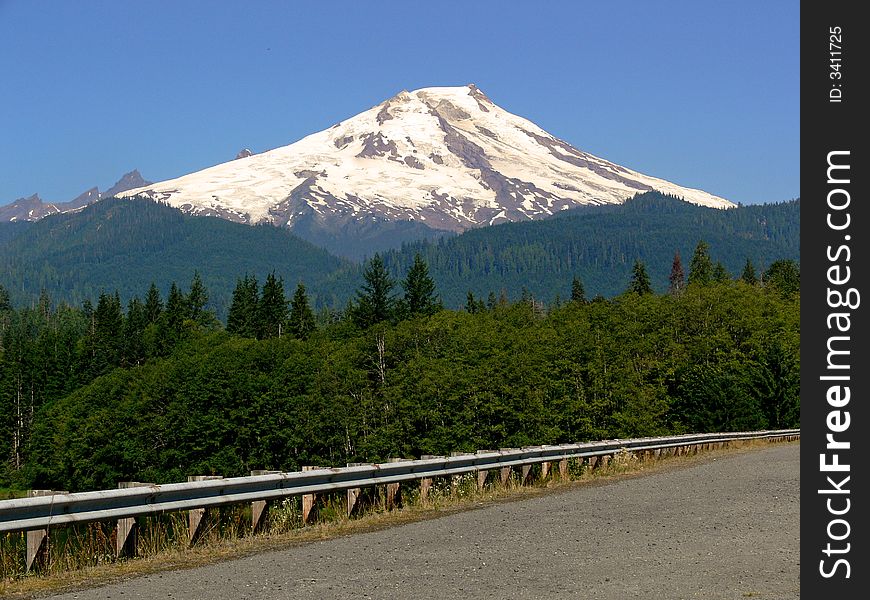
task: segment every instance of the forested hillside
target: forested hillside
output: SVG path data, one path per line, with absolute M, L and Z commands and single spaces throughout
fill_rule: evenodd
M 564 298 L 564 282 L 577 275 L 584 282 L 588 294 L 609 297 L 622 292 L 635 260 L 640 260 L 647 265 L 654 290 L 666 291 L 673 255 L 678 251 L 686 261 L 700 238 L 710 243 L 716 261 L 720 262 L 731 275 L 738 276 L 748 258 L 762 271 L 779 258 L 799 261 L 800 202 L 793 201 L 785 203 L 746 206 L 725 210 L 700 207 L 654 192 L 638 195 L 623 205 L 578 209 L 548 220 L 506 224 L 478 229 L 436 242 L 424 242 L 407 245 L 400 251 L 387 252 L 382 256 L 388 268 L 395 276 L 409 267 L 415 254 L 421 254 L 438 282 L 445 304 L 452 307 L 461 307 L 468 291 L 481 295 L 504 290 L 510 298 L 518 298 L 524 290 L 539 300 L 550 303 L 558 293 Z
M 714 257 L 732 275 L 737 276 L 748 258 L 761 271 L 778 259 L 799 260 L 799 202 L 740 207 L 726 211 L 695 206 L 651 191 L 628 201 L 625 205 L 581 209 L 552 219 L 487 227 L 434 241 L 420 241 L 382 255 L 391 276 L 398 277 L 412 264 L 415 254 L 421 254 L 437 282 L 445 307 L 460 308 L 469 292 L 485 297 L 491 292 L 517 300 L 525 293 L 546 304 L 566 295 L 566 283 L 576 276 L 584 282 L 588 294 L 609 297 L 621 293 L 636 259 L 646 263 L 654 290 L 664 291 L 675 251 L 689 257 L 699 238 L 710 242 Z M 153 281 L 165 295 L 171 282 L 188 282 L 197 270 L 210 291 L 210 306 L 222 321 L 226 319 L 236 278 L 249 274 L 262 281 L 272 271 L 290 285 L 303 280 L 316 308 L 343 309 L 359 281 L 364 267 L 333 256 L 284 230 L 269 226 L 251 227 L 214 218 L 186 216 L 174 209 L 147 201 L 105 200 L 74 214 L 53 216 L 19 230 L 15 238 L 3 245 L 1 241 L 12 234 L 0 230 L 0 285 L 5 285 L 16 305 L 34 305 L 43 290 L 53 299 L 78 305 L 87 298 L 94 303 L 101 292 L 118 291 L 123 304 Z
M 14 308 L 0 289 L 0 486 L 79 490 L 114 487 L 119 480 L 178 481 L 191 474 L 244 475 L 252 469 L 296 469 L 305 464 L 331 465 L 490 448 L 691 431 L 742 430 L 796 426 L 799 418 L 799 273 L 793 261 L 777 261 L 762 273 L 746 263 L 738 281 L 725 277 L 710 258 L 717 250 L 700 241 L 684 267 L 672 263 L 669 292 L 653 294 L 644 262 L 635 262 L 619 296 L 589 300 L 579 279 L 560 281 L 567 301 L 547 306 L 529 297 L 516 301 L 468 298 L 464 310 L 441 309 L 437 284 L 419 256 L 398 282 L 391 277 L 379 257 L 369 262 L 346 311 L 314 314 L 304 286 L 297 286 L 289 302 L 280 279 L 270 275 L 262 284 L 250 277 L 237 276 L 226 329 L 206 306 L 209 292 L 199 277 L 162 295 L 155 286 L 145 287 L 125 306 L 116 294 L 102 294 L 95 305 L 55 305 L 46 294 L 34 307 Z
M 197 270 L 210 291 L 210 307 L 225 318 L 236 277 L 248 273 L 263 279 L 272 270 L 291 284 L 303 280 L 320 303 L 341 303 L 353 290 L 338 290 L 329 277 L 346 263 L 282 229 L 269 226 L 248 226 L 210 217 L 191 217 L 167 206 L 145 200 L 125 200 L 107 199 L 94 204 L 80 212 L 50 216 L 21 230 L 15 238 L 0 246 L 0 282 L 10 293 L 15 304 L 34 304 L 43 290 L 54 300 L 80 305 L 85 299 L 95 303 L 101 292 L 112 293 L 118 291 L 124 303 L 153 281 L 165 295 L 172 281 L 188 282 Z

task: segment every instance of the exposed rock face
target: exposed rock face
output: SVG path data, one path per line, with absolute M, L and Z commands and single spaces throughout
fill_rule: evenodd
M 12 203 L 5 206 L 0 206 L 0 221 L 35 221 L 53 214 L 67 212 L 80 209 L 103 198 L 110 197 L 127 190 L 147 185 L 152 183 L 145 180 L 136 169 L 127 173 L 105 192 L 101 193 L 97 187 L 90 188 L 69 202 L 51 203 L 46 203 L 36 194 L 26 198 L 21 198 Z
M 333 224 L 346 228 L 349 221 L 372 222 L 412 221 L 437 230 L 457 231 L 504 221 L 544 218 L 562 210 L 582 205 L 621 203 L 638 192 L 655 189 L 701 205 L 722 208 L 733 206 L 730 202 L 700 190 L 690 189 L 633 171 L 587 153 L 555 137 L 530 122 L 498 107 L 474 84 L 462 87 L 430 88 L 402 92 L 371 109 L 287 146 L 217 166 L 168 181 L 124 191 L 123 196 L 143 195 L 169 203 L 194 214 L 210 214 L 251 223 L 268 222 L 292 228 L 303 222 L 329 228 Z
M 60 212 L 55 204 L 48 203 L 44 203 L 37 194 L 30 195 L 32 196 L 20 198 L 9 204 L 4 206 L 0 206 L 0 220 L 4 221 L 34 221 L 42 218 L 46 216 Z

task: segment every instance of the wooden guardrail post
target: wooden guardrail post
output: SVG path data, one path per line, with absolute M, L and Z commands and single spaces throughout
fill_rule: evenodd
M 477 490 L 481 492 L 484 488 L 489 474 L 489 470 L 482 469 L 477 471 L 476 475 L 477 483 Z M 492 450 L 478 450 L 475 454 L 479 455 L 484 454 L 492 453 Z
M 549 476 L 550 470 L 550 461 L 545 461 L 541 463 L 541 480 L 545 479 Z
M 428 503 L 430 491 L 433 483 L 433 478 L 429 477 L 424 477 L 420 479 L 420 500 L 424 505 Z M 421 460 L 441 459 L 446 457 L 440 455 L 422 455 Z
M 348 488 L 346 493 L 347 503 L 347 512 L 346 510 L 347 518 L 351 516 L 358 502 L 362 489 L 360 486 L 355 488 Z M 347 467 L 363 466 L 371 464 L 359 462 L 357 463 L 347 463 Z
M 269 502 L 263 500 L 252 501 L 252 518 L 251 529 L 252 533 L 257 532 L 266 522 L 268 515 Z M 274 474 L 278 474 L 282 471 L 272 470 L 252 470 L 250 475 L 254 476 Z
M 116 529 L 115 550 L 117 559 L 127 556 L 135 556 L 137 546 L 138 530 L 136 519 L 132 517 L 117 519 Z M 126 489 L 153 485 L 152 483 L 129 481 L 118 482 L 118 489 Z
M 390 511 L 397 507 L 401 502 L 401 485 L 398 481 L 394 483 L 389 483 L 385 485 L 385 510 Z M 387 462 L 392 463 L 403 462 L 406 460 L 402 458 L 389 458 Z
M 561 480 L 568 480 L 568 458 L 564 458 L 559 461 L 559 475 Z
M 529 479 L 532 465 L 530 464 L 524 464 L 521 468 L 521 485 L 526 485 Z
M 302 494 L 302 520 L 303 524 L 309 524 L 316 516 L 314 509 L 316 504 L 317 496 L 316 494 Z M 301 466 L 301 472 L 315 470 L 322 467 L 310 465 Z
M 26 532 L 26 572 L 29 573 L 33 569 L 41 569 L 45 566 L 48 550 L 48 529 L 35 529 Z M 26 496 L 27 498 L 46 496 L 51 496 L 57 494 L 68 493 L 64 491 L 46 490 L 28 490 Z
M 192 545 L 200 532 L 205 520 L 206 508 L 198 508 L 188 511 L 189 543 Z M 224 479 L 219 475 L 199 475 L 197 476 L 188 476 L 188 482 L 205 481 L 209 480 Z
M 501 486 L 505 486 L 510 478 L 513 469 L 509 466 L 501 467 L 499 473 L 499 478 Z M 508 452 L 516 450 L 515 448 L 500 448 L 500 451 L 504 452 Z

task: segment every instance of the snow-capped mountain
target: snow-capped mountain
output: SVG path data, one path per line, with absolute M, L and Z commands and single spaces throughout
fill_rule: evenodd
M 636 193 L 655 189 L 700 205 L 719 208 L 733 207 L 732 202 L 697 189 L 687 188 L 628 169 L 582 151 L 557 138 L 532 123 L 497 106 L 472 83 L 462 87 L 435 87 L 403 92 L 362 113 L 287 146 L 239 158 L 188 175 L 123 192 L 120 197 L 147 196 L 194 214 L 210 215 L 252 224 L 265 222 L 309 230 L 313 221 L 325 227 L 356 222 L 413 222 L 437 230 L 457 231 L 502 222 L 543 218 L 581 205 L 621 203 Z
M 37 194 L 24 198 L 20 198 L 9 204 L 0 207 L 0 222 L 31 221 L 36 221 L 52 214 L 62 213 L 80 209 L 103 198 L 111 197 L 124 191 L 133 188 L 150 185 L 140 174 L 137 169 L 124 175 L 109 189 L 101 193 L 97 187 L 91 188 L 70 201 L 57 203 L 45 202 Z

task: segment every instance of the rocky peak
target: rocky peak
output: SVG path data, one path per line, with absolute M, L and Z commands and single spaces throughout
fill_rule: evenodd
M 121 192 L 151 184 L 143 178 L 137 169 L 134 170 L 125 174 L 111 187 L 102 194 L 101 197 L 112 197 Z

